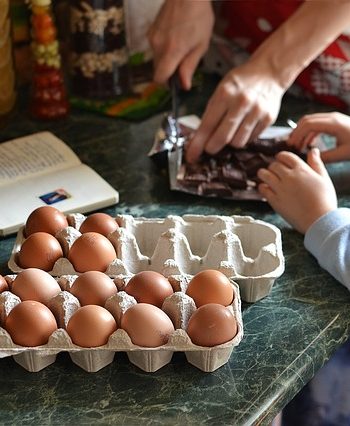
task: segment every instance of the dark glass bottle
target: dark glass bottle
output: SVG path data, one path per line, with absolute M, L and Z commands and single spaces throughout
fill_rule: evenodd
M 70 53 L 71 93 L 79 97 L 104 100 L 114 98 L 129 91 L 128 63 L 128 56 L 125 33 L 123 0 L 71 0 L 70 5 Z

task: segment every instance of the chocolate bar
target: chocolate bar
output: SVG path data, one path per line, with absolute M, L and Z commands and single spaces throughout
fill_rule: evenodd
M 293 152 L 303 158 L 302 154 L 291 147 L 283 140 L 265 139 L 260 139 L 250 143 L 243 149 L 236 149 L 228 145 L 215 155 L 203 154 L 199 162 L 195 164 L 190 164 L 183 162 L 177 174 L 177 183 L 184 191 L 203 196 L 207 196 L 234 199 L 253 199 L 257 200 L 262 198 L 257 189 L 259 182 L 257 175 L 257 171 L 261 168 L 265 168 L 273 161 L 276 154 L 281 151 L 288 151 Z

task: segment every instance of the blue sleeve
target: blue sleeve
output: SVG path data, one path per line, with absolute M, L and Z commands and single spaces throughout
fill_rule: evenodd
M 330 212 L 318 219 L 309 229 L 305 235 L 304 242 L 306 249 L 315 256 L 321 267 L 328 271 L 334 277 L 350 290 L 350 209 L 344 208 L 340 208 Z

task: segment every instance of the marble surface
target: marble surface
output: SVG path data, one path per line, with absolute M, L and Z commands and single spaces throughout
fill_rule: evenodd
M 285 272 L 275 283 L 269 296 L 253 304 L 243 304 L 244 339 L 234 350 L 228 363 L 212 373 L 205 373 L 187 363 L 184 353 L 175 353 L 170 363 L 155 373 L 146 373 L 131 364 L 124 353 L 117 353 L 113 363 L 96 373 L 87 373 L 74 364 L 67 353 L 59 354 L 55 363 L 38 373 L 29 373 L 9 357 L 0 360 L 0 424 L 152 424 L 232 424 L 237 425 L 268 424 L 348 337 L 350 324 L 350 293 L 319 267 L 314 258 L 304 250 L 302 236 L 293 230 L 264 203 L 206 199 L 169 191 L 167 172 L 158 169 L 146 156 L 161 120 L 161 114 L 136 124 L 73 110 L 68 119 L 54 123 L 37 123 L 27 118 L 24 101 L 18 108 L 7 127 L 0 132 L 0 142 L 41 130 L 51 130 L 73 148 L 83 162 L 91 166 L 119 191 L 121 203 L 105 210 L 109 214 L 128 213 L 136 216 L 163 217 L 169 214 L 194 214 L 247 215 L 273 223 L 281 229 L 286 266 Z M 208 95 L 215 85 L 215 80 L 205 78 L 204 84 L 189 94 L 182 96 L 182 113 L 202 113 Z M 285 97 L 278 123 L 283 125 L 287 117 L 296 120 L 305 113 L 330 109 L 309 101 Z M 329 168 L 338 190 L 340 205 L 350 206 L 349 168 L 347 163 Z M 14 235 L 0 240 L 0 274 L 8 273 L 7 263 L 14 241 Z

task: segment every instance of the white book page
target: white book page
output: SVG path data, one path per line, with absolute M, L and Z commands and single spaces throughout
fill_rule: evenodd
M 80 164 L 81 162 L 77 155 L 61 140 L 49 132 L 42 132 L 5 142 L 0 144 L 0 187 L 32 176 L 37 176 L 58 171 L 68 167 Z
M 86 165 L 82 164 L 80 165 L 63 169 L 56 173 L 45 175 L 45 178 L 36 176 L 26 179 L 4 186 L 0 187 L 0 235 L 6 235 L 17 231 L 25 222 L 30 213 L 36 208 L 47 204 L 41 197 L 46 194 L 63 192 L 67 197 L 56 201 L 51 205 L 65 213 L 77 212 L 84 213 L 112 205 L 118 202 L 118 192 L 99 175 L 92 169 Z

